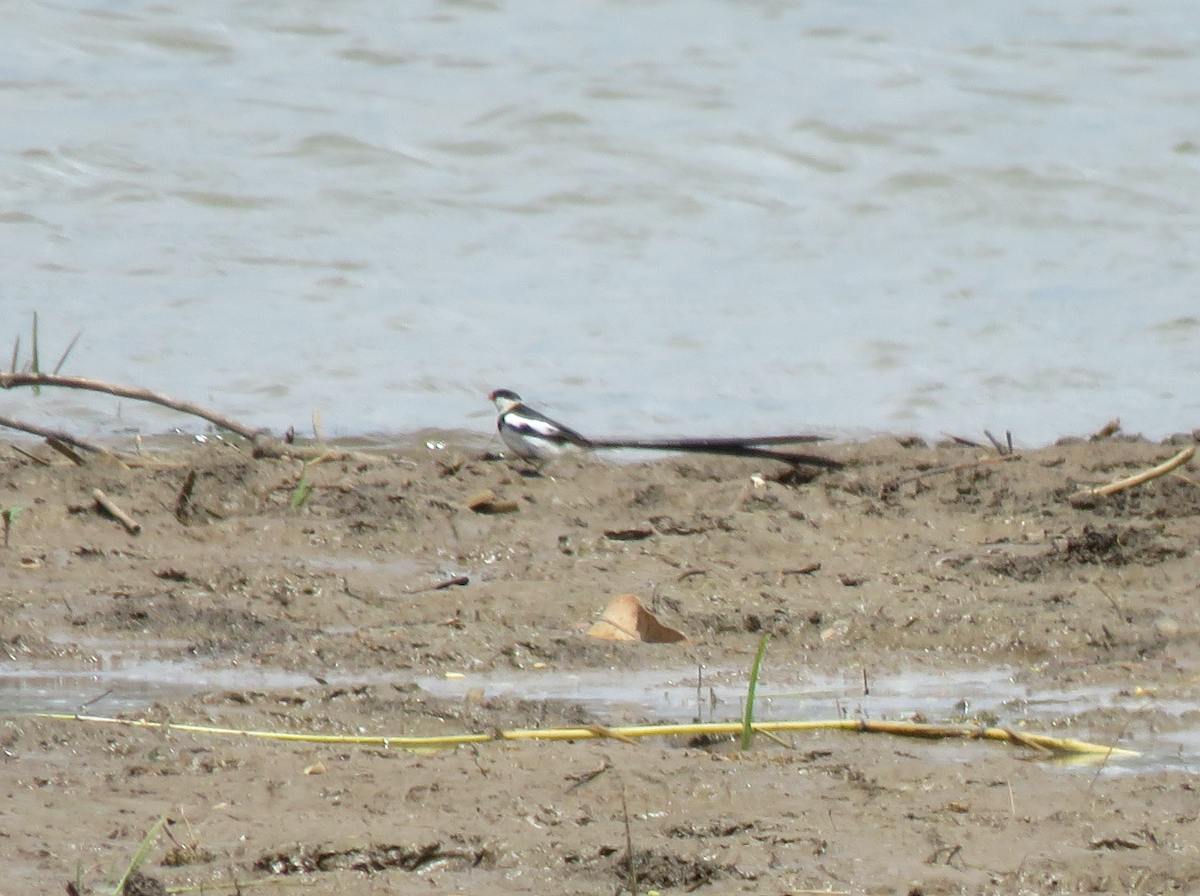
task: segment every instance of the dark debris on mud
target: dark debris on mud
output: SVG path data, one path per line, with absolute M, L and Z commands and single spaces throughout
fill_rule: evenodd
M 1034 581 L 1079 566 L 1120 567 L 1135 564 L 1146 567 L 1156 566 L 1167 560 L 1186 556 L 1188 552 L 1183 546 L 1171 542 L 1161 525 L 1143 526 L 1109 526 L 1095 527 L 1087 523 L 1077 535 L 1069 535 L 1055 542 L 1048 551 L 1032 557 L 1003 556 L 986 564 L 989 571 L 1022 582 Z
M 340 848 L 300 845 L 261 856 L 254 862 L 253 869 L 277 875 L 288 875 L 338 871 L 380 872 L 390 870 L 420 872 L 434 865 L 443 868 L 462 870 L 495 864 L 497 854 L 494 848 L 479 843 L 457 842 L 446 843 L 437 840 L 418 844 L 373 844 Z

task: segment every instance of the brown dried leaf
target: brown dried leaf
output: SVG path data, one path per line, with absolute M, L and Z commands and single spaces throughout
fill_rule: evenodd
M 688 643 L 688 637 L 678 630 L 659 622 L 653 614 L 646 610 L 637 595 L 624 594 L 615 596 L 605 610 L 601 618 L 585 633 L 590 637 L 606 640 L 654 643 Z

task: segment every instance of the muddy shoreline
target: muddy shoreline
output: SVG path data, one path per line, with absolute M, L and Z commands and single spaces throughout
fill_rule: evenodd
M 591 455 L 564 459 L 540 477 L 527 477 L 482 446 L 452 436 L 304 467 L 292 459 L 254 459 L 236 443 L 160 447 L 140 457 L 72 464 L 40 445 L 0 450 L 0 508 L 19 508 L 0 556 L 0 664 L 14 670 L 99 668 L 103 656 L 129 655 L 220 673 L 219 686 L 161 700 L 130 716 L 273 731 L 420 734 L 654 720 L 635 703 L 607 711 L 487 690 L 489 678 L 708 668 L 728 675 L 734 693 L 762 635 L 771 635 L 764 686 L 800 690 L 819 679 L 845 686 L 841 712 L 867 712 L 854 688 L 916 671 L 937 678 L 997 670 L 1030 693 L 1087 692 L 1095 701 L 1037 715 L 1051 733 L 1164 752 L 1163 738 L 1193 744 L 1200 663 L 1200 490 L 1188 469 L 1083 505 L 1072 494 L 1155 465 L 1192 442 L 1188 436 L 1157 443 L 1117 435 L 999 456 L 992 449 L 891 438 L 821 447 L 847 466 L 831 472 L 737 459 L 670 457 L 619 465 Z M 428 755 L 366 746 L 281 743 L 10 716 L 0 720 L 4 893 L 60 892 L 69 880 L 99 892 L 162 814 L 174 821 L 142 870 L 169 886 L 231 893 L 247 883 L 304 881 L 307 892 L 463 892 L 612 893 L 628 883 L 624 798 L 641 890 L 781 893 L 815 888 L 858 893 L 1157 892 L 1191 888 L 1200 877 L 1200 829 L 1189 761 L 1065 770 L 1015 747 L 818 732 L 739 754 L 727 740 L 486 744 Z M 631 592 L 690 644 L 615 644 L 583 635 L 612 596 Z M 965 700 L 958 720 L 1021 725 L 1026 707 L 1002 700 L 978 720 Z M 142 527 L 136 536 L 95 505 L 97 488 Z M 440 698 L 412 683 L 419 678 L 462 683 Z M 267 686 L 257 670 L 294 674 L 285 687 Z M 895 718 L 916 718 L 901 702 L 886 707 Z M 710 712 L 741 713 L 729 698 Z

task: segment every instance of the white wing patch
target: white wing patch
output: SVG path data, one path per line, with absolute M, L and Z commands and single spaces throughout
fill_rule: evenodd
M 551 422 L 515 415 L 509 415 L 506 421 L 514 430 L 526 434 L 553 440 L 569 440 L 561 427 Z

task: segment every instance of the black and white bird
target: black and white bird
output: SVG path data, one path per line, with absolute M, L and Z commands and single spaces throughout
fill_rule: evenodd
M 803 464 L 833 469 L 841 467 L 841 463 L 821 456 L 773 450 L 764 446 L 809 443 L 825 440 L 822 436 L 796 435 L 753 437 L 724 437 L 657 439 L 591 439 L 527 406 L 515 391 L 498 388 L 489 394 L 499 413 L 497 427 L 502 440 L 518 457 L 541 466 L 569 450 L 630 449 L 673 451 L 771 459 L 791 464 Z
M 546 416 L 524 404 L 519 394 L 507 389 L 499 389 L 490 393 L 489 397 L 494 403 L 499 413 L 497 427 L 502 440 L 519 457 L 537 463 L 546 463 L 570 449 L 589 449 L 595 447 L 592 442 L 578 432 Z

